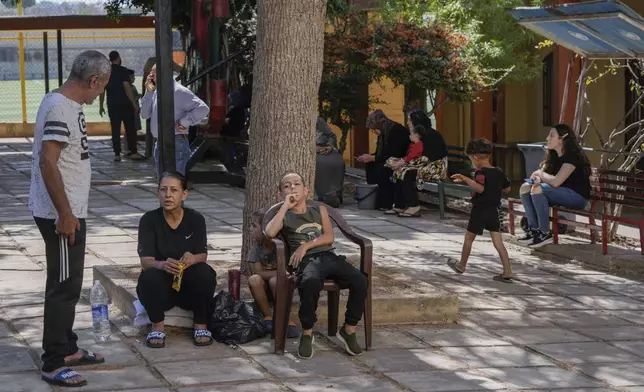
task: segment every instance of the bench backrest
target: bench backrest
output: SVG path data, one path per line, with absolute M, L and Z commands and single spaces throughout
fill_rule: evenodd
M 592 197 L 594 200 L 634 207 L 644 208 L 644 174 L 637 174 L 610 170 L 593 168 L 591 173 Z
M 471 176 L 474 169 L 472 164 L 469 158 L 465 153 L 465 148 L 459 146 L 447 145 L 448 153 L 448 176 L 452 176 L 454 174 L 461 174 Z

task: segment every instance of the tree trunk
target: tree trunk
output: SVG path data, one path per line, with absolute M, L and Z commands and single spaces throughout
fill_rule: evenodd
M 312 193 L 315 173 L 315 125 L 317 116 L 318 92 L 322 74 L 326 0 L 259 0 L 258 5 L 257 46 L 253 72 L 254 76 L 249 155 L 247 170 L 243 238 L 242 271 L 247 272 L 246 255 L 251 243 L 249 229 L 253 212 L 260 208 L 268 208 L 278 200 L 278 184 L 281 177 L 286 171 L 295 171 L 301 174 Z

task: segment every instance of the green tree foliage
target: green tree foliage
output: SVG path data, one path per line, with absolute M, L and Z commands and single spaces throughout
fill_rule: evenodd
M 154 0 L 105 0 L 104 7 L 110 17 L 117 19 L 121 16 L 123 8 L 137 8 L 141 9 L 142 13 L 146 14 L 154 11 Z M 191 1 L 187 0 L 172 0 L 172 18 L 173 26 L 178 29 L 185 32 L 190 28 Z
M 542 67 L 541 56 L 535 48 L 541 40 L 538 36 L 517 24 L 506 12 L 506 10 L 523 6 L 543 6 L 543 0 L 380 0 L 381 10 L 380 14 L 384 22 L 388 24 L 404 22 L 420 25 L 436 22 L 451 26 L 468 37 L 469 41 L 466 49 L 467 55 L 475 60 L 479 67 L 487 76 L 489 84 L 495 84 L 502 80 L 509 82 L 532 80 L 540 73 Z

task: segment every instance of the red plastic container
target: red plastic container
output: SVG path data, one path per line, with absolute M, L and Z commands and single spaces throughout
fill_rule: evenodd
M 228 291 L 232 294 L 233 298 L 240 300 L 240 289 L 241 271 L 237 269 L 229 269 L 228 272 Z

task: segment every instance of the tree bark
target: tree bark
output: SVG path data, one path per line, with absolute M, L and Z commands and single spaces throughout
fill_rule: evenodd
M 326 0 L 259 0 L 258 5 L 257 45 L 253 71 L 253 100 L 251 114 L 249 157 L 247 172 L 243 238 L 242 271 L 247 272 L 246 256 L 251 243 L 249 229 L 253 212 L 260 208 L 267 208 L 278 201 L 278 186 L 281 176 L 288 171 L 300 172 L 312 193 L 315 173 L 315 124 L 317 116 L 318 92 L 322 74 Z

